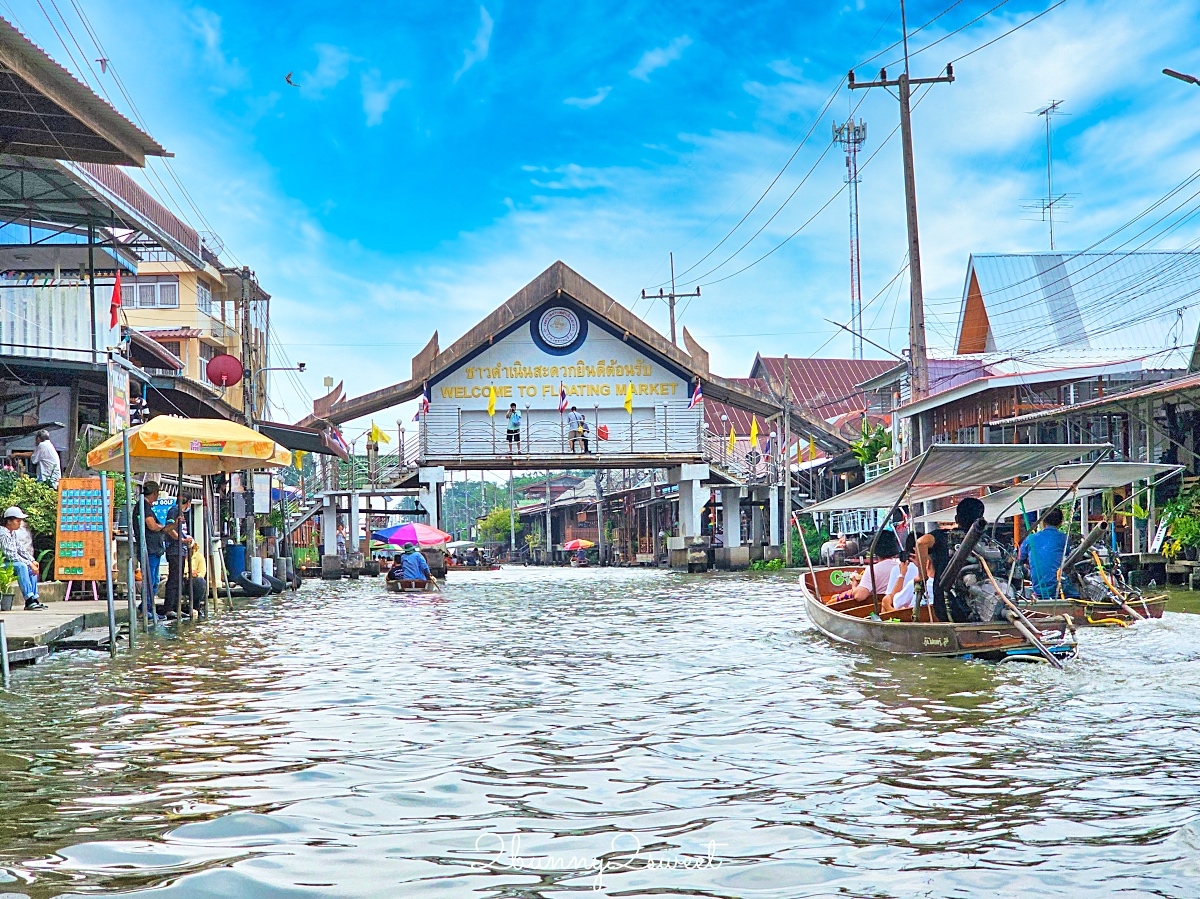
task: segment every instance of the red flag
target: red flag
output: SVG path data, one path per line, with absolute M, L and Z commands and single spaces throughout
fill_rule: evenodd
M 112 295 L 110 303 L 110 328 L 117 328 L 119 324 L 119 312 L 121 305 L 121 293 L 120 270 L 118 266 Z

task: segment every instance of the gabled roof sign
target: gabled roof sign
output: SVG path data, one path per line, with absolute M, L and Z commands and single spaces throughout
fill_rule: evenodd
M 13 155 L 42 157 L 68 161 L 143 166 L 147 155 L 170 156 L 163 148 L 29 40 L 7 21 L 0 18 L 0 140 L 4 151 Z

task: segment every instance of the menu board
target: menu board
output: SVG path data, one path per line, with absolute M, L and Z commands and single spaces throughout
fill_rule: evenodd
M 62 478 L 59 483 L 59 508 L 54 571 L 57 580 L 93 581 L 105 579 L 104 563 L 105 549 L 104 511 L 101 499 L 101 482 L 99 478 Z M 113 496 L 109 491 L 109 521 L 111 522 Z

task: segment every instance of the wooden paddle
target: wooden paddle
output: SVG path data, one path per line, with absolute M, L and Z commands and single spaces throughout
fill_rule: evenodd
M 1032 624 L 1015 604 L 1007 596 L 1000 587 L 983 556 L 977 552 L 976 556 L 980 561 L 987 576 L 998 596 L 1007 608 L 1006 617 L 1039 652 L 1045 658 L 1058 670 L 1064 670 L 1063 664 L 1049 649 L 1041 640 Z

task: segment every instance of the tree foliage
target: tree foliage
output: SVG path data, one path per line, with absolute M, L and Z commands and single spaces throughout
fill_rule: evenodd
M 508 508 L 495 508 L 479 522 L 479 537 L 481 541 L 508 544 L 510 531 L 510 513 Z

